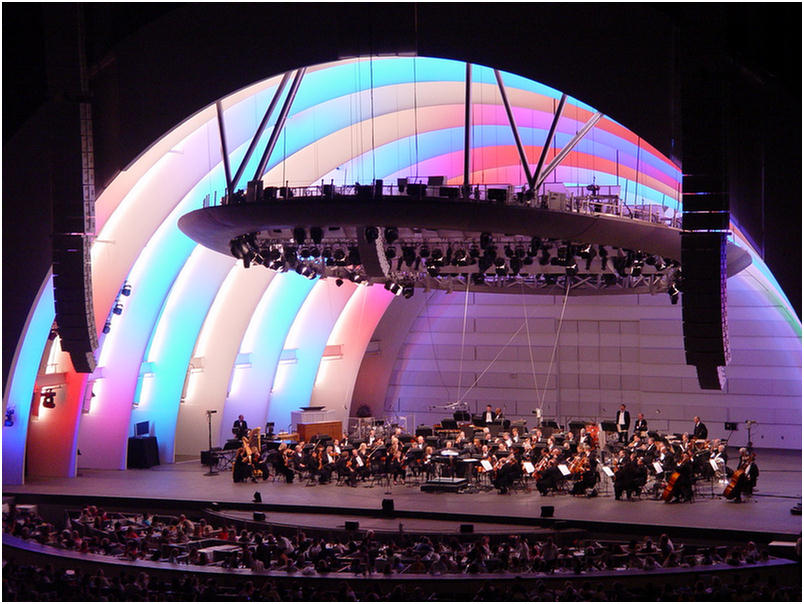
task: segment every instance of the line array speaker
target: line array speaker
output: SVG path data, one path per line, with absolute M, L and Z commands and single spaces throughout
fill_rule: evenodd
M 89 242 L 85 235 L 75 234 L 55 234 L 53 252 L 54 289 L 56 320 L 63 350 L 69 353 L 75 370 L 80 373 L 91 373 L 96 367 L 94 352 L 98 345 L 93 309 L 91 269 Z

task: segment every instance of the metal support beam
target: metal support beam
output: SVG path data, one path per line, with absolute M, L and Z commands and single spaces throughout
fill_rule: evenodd
M 514 118 L 507 96 L 501 74 L 496 68 L 494 71 L 503 102 L 517 147 L 522 165 L 528 182 L 529 189 L 534 189 L 534 176 L 531 174 L 526 155 L 518 133 L 517 127 Z
M 603 115 L 600 113 L 595 113 L 584 125 L 559 153 L 554 157 L 541 174 L 538 174 L 534 188 L 538 190 L 552 171 L 556 169 L 560 164 L 572 150 L 584 137 L 599 120 Z
M 231 187 L 235 190 L 248 162 L 250 159 L 263 133 L 285 87 L 291 76 L 291 72 L 286 72 L 281 80 L 258 128 L 241 163 L 232 180 Z
M 306 66 L 297 70 L 295 77 L 281 110 L 273 129 L 267 145 L 254 176 L 253 180 L 260 179 L 265 169 L 269 159 L 278 139 L 279 134 L 284 126 L 289 111 L 303 77 L 306 71 Z
M 547 152 L 553 141 L 558 122 L 562 114 L 567 98 L 567 94 L 562 94 L 547 136 L 537 165 L 534 173 L 537 178 L 543 167 Z
M 216 101 L 216 108 L 219 130 L 219 134 L 222 156 L 225 174 L 227 196 L 229 196 L 233 193 L 229 159 L 225 133 L 222 105 L 220 101 Z
M 470 189 L 470 165 L 471 143 L 471 135 L 472 121 L 471 106 L 472 64 L 468 62 L 466 64 L 465 89 L 465 112 L 464 135 L 464 170 L 463 195 L 468 197 Z

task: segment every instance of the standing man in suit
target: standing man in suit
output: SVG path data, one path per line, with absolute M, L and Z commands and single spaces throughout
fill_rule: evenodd
M 615 423 L 617 424 L 618 436 L 619 443 L 626 443 L 628 440 L 628 432 L 630 424 L 630 414 L 626 409 L 626 405 L 623 403 L 617 413 L 615 419 Z
M 247 423 L 242 414 L 238 416 L 238 419 L 234 421 L 232 431 L 236 439 L 240 439 L 248 435 L 248 427 Z
M 703 424 L 698 416 L 694 416 L 694 425 L 693 438 L 705 440 L 708 436 L 708 431 L 707 427 Z
M 494 419 L 494 413 L 492 409 L 491 405 L 487 405 L 483 417 L 485 424 L 488 425 L 492 423 Z
M 641 432 L 648 432 L 648 425 L 643 413 L 639 413 L 638 418 L 635 422 L 634 429 L 635 433 L 642 435 Z

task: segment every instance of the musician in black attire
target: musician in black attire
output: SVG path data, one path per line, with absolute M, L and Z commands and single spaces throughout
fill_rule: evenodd
M 638 418 L 635 422 L 634 429 L 635 433 L 641 434 L 643 432 L 647 432 L 648 428 L 647 422 L 645 418 L 643 413 L 639 413 Z
M 322 454 L 320 474 L 320 484 L 327 484 L 331 479 L 331 474 L 337 468 L 338 462 L 338 458 L 334 452 L 333 446 L 330 444 Z
M 543 473 L 542 477 L 537 480 L 536 486 L 541 495 L 546 495 L 549 490 L 556 490 L 559 482 L 565 478 L 558 467 L 558 462 L 556 459 L 552 459 L 549 464 L 547 469 Z
M 516 460 L 513 451 L 504 460 L 496 471 L 496 475 L 493 482 L 494 487 L 499 490 L 500 494 L 506 494 L 515 480 L 520 476 L 522 471 L 521 466 Z
M 705 424 L 703 424 L 698 416 L 694 416 L 694 425 L 693 438 L 703 440 L 707 439 L 708 435 L 708 430 Z
M 245 482 L 251 477 L 256 483 L 256 481 L 252 476 L 252 470 L 251 459 L 243 447 L 238 449 L 233 466 L 233 482 Z
M 732 499 L 737 503 L 742 503 L 741 495 L 745 493 L 750 496 L 756 484 L 759 473 L 759 469 L 755 462 L 755 455 L 744 453 L 741 457 L 741 463 L 738 469 L 735 473 L 736 474 L 742 470 L 742 473 L 737 477 L 736 482 L 726 499 Z
M 271 457 L 277 474 L 280 474 L 284 476 L 288 484 L 293 483 L 294 473 L 292 468 L 288 467 L 288 452 L 289 450 L 283 442 L 274 456 Z
M 672 490 L 671 498 L 667 503 L 674 503 L 691 500 L 693 495 L 693 485 L 692 481 L 693 467 L 693 462 L 690 456 L 685 454 L 674 470 L 679 473 Z
M 483 415 L 483 419 L 485 424 L 487 425 L 491 424 L 494 420 L 494 413 L 492 409 L 491 405 L 487 405 L 486 409 Z
M 234 421 L 232 429 L 233 434 L 235 438 L 240 439 L 248 435 L 248 427 L 247 423 L 242 414 L 239 415 L 237 420 Z

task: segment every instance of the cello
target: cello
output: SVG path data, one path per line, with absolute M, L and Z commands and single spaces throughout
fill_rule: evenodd
M 738 469 L 734 472 L 730 481 L 724 490 L 723 497 L 731 499 L 735 497 L 734 491 L 738 484 L 741 477 L 745 475 L 745 472 L 749 464 L 753 462 L 755 458 L 755 454 L 752 453 L 750 458 L 745 458 Z

